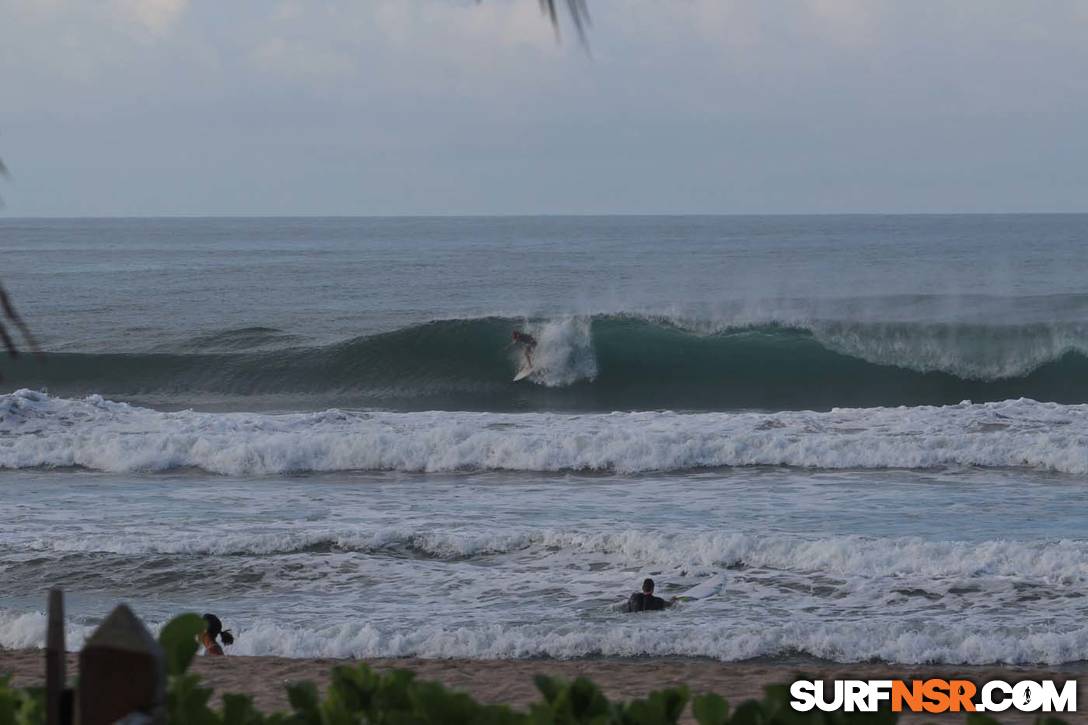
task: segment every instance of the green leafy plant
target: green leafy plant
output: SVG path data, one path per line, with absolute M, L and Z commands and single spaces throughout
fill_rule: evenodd
M 708 693 L 695 697 L 692 703 L 692 713 L 699 725 L 723 725 L 729 722 L 729 708 L 728 701 L 716 694 Z
M 184 674 L 187 670 L 199 647 L 197 638 L 205 631 L 206 625 L 202 617 L 194 613 L 186 613 L 176 617 L 166 624 L 161 631 L 159 637 L 159 642 L 165 653 L 168 675 L 175 676 Z
M 44 691 L 40 688 L 15 688 L 10 683 L 10 677 L 0 677 L 0 725 L 37 725 L 45 722 L 45 714 Z

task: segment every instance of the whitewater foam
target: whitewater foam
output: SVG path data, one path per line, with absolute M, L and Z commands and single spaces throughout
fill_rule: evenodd
M 6 472 L 5 484 L 20 510 L 0 532 L 0 589 L 26 593 L 58 585 L 73 593 L 68 640 L 78 642 L 120 597 L 155 626 L 181 611 L 214 609 L 239 636 L 234 653 L 298 657 L 453 656 L 463 657 L 702 656 L 725 660 L 805 655 L 842 661 L 1063 663 L 1084 659 L 1088 652 L 1083 623 L 1083 591 L 1088 582 L 1088 542 L 1078 535 L 1085 498 L 1075 481 L 1017 471 L 873 472 L 808 472 L 764 469 L 662 476 L 389 475 L 246 480 L 191 475 L 123 477 L 82 472 Z M 664 595 L 678 594 L 710 577 L 725 577 L 721 594 L 653 619 L 625 616 L 615 607 L 644 576 L 655 576 Z M 36 596 L 19 594 L 0 605 L 0 646 L 34 646 L 45 633 Z M 210 603 L 208 591 L 225 593 Z
M 0 539 L 0 548 L 31 552 L 109 554 L 132 556 L 169 555 L 206 556 L 267 556 L 322 551 L 336 551 L 369 554 L 409 552 L 443 561 L 519 556 L 543 558 L 601 556 L 616 568 L 653 566 L 688 576 L 702 575 L 725 568 L 759 568 L 847 577 L 898 576 L 929 580 L 951 577 L 1015 577 L 1024 581 L 1069 585 L 1088 585 L 1088 542 L 1071 540 L 1041 541 L 990 540 L 982 541 L 929 541 L 913 536 L 881 538 L 855 535 L 808 538 L 783 534 L 756 535 L 748 533 L 657 534 L 633 529 L 611 533 L 551 529 L 438 532 L 416 527 L 384 527 L 372 530 L 347 526 L 334 531 L 321 526 L 299 530 L 249 534 L 215 529 L 198 534 L 174 531 L 159 535 L 149 531 L 139 537 L 123 538 L 113 534 L 20 537 L 17 541 L 9 535 Z
M 296 657 L 417 657 L 504 659 L 547 656 L 562 659 L 595 656 L 679 656 L 706 657 L 726 661 L 803 654 L 839 662 L 885 661 L 909 664 L 934 663 L 967 664 L 1056 664 L 1083 659 L 1088 652 L 1088 626 L 1062 631 L 1025 632 L 1011 626 L 981 635 L 970 626 L 940 625 L 920 628 L 918 623 L 808 622 L 767 625 L 748 623 L 704 623 L 697 629 L 675 621 L 682 613 L 670 613 L 672 621 L 651 623 L 579 624 L 571 626 L 535 625 L 445 628 L 433 625 L 407 631 L 366 624 L 343 625 L 300 634 L 270 623 L 257 623 L 239 642 L 239 654 L 272 654 Z
M 609 622 L 578 622 L 567 625 L 494 625 L 450 627 L 432 624 L 407 629 L 383 624 L 356 622 L 301 628 L 263 619 L 234 625 L 237 640 L 230 654 L 317 658 L 425 657 L 438 658 L 505 659 L 540 657 L 567 659 L 594 656 L 630 657 L 647 656 L 691 656 L 733 661 L 800 654 L 840 662 L 886 661 L 907 664 L 1060 664 L 1088 659 L 1088 626 L 1032 631 L 1001 625 L 982 633 L 969 624 L 942 623 L 925 625 L 917 621 L 886 622 L 838 621 L 763 624 L 723 621 L 685 627 L 681 612 L 671 612 L 658 616 L 653 623 L 623 621 L 622 615 Z M 45 642 L 45 616 L 39 612 L 20 614 L 0 610 L 0 648 L 42 647 Z M 94 627 L 69 620 L 66 624 L 66 640 L 70 650 L 76 651 Z M 153 633 L 161 629 L 162 622 L 150 622 Z
M 1021 467 L 1077 474 L 1088 473 L 1088 405 L 1071 406 L 1022 400 L 938 407 L 850 409 L 815 412 L 685 414 L 658 412 L 567 415 L 430 412 L 422 413 L 387 413 L 328 410 L 320 413 L 273 415 L 235 413 L 159 412 L 93 396 L 76 401 L 23 390 L 0 397 L 0 468 L 78 467 L 111 472 L 150 471 L 195 468 L 218 474 L 261 475 L 318 471 L 469 471 L 474 470 L 551 471 L 574 470 L 636 472 L 761 465 L 833 469 L 856 468 L 936 468 L 948 466 Z
M 1041 367 L 1071 354 L 1088 355 L 1088 328 L 1081 324 L 981 325 L 977 324 L 919 323 L 904 324 L 814 321 L 803 325 L 828 349 L 875 364 L 901 367 L 923 373 L 937 372 L 950 374 L 965 380 L 993 381 L 1027 376 Z
M 440 561 L 481 560 L 518 556 L 544 562 L 564 557 L 596 556 L 617 568 L 654 566 L 683 577 L 702 576 L 728 568 L 758 568 L 841 577 L 902 577 L 930 583 L 943 578 L 1008 577 L 1050 585 L 1083 586 L 1088 582 L 1088 541 L 929 541 L 915 537 L 878 538 L 859 536 L 841 536 L 812 539 L 784 534 L 721 533 L 669 534 L 630 530 L 610 533 L 547 529 L 481 532 L 437 532 L 416 528 L 387 527 L 376 530 L 346 528 L 336 531 L 313 529 L 272 533 L 242 533 L 213 529 L 200 534 L 172 531 L 161 537 L 149 532 L 138 538 L 121 538 L 112 533 L 57 537 L 2 538 L 0 550 L 40 553 L 120 554 L 127 557 L 160 555 L 209 556 L 267 556 L 329 551 L 373 554 L 409 552 Z
M 529 377 L 530 381 L 550 387 L 563 387 L 582 381 L 593 381 L 597 375 L 597 363 L 593 347 L 591 319 L 584 317 L 570 317 L 527 325 L 538 344 L 533 353 L 533 372 Z

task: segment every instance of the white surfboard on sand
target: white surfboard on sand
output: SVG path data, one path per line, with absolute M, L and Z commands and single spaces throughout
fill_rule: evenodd
M 515 382 L 522 380 L 529 376 L 533 371 L 533 367 L 524 367 L 518 371 L 512 380 Z
M 719 593 L 724 586 L 725 580 L 725 574 L 717 574 L 677 596 L 677 599 L 681 601 L 689 601 L 703 599 L 713 596 Z

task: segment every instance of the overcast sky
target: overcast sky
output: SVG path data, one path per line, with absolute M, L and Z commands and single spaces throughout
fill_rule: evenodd
M 1088 211 L 1088 1 L 1070 0 L 589 0 L 593 21 L 587 53 L 567 26 L 559 43 L 533 0 L 10 0 L 0 0 L 0 153 L 14 177 L 0 186 L 8 216 L 136 215 L 911 212 L 958 211 Z

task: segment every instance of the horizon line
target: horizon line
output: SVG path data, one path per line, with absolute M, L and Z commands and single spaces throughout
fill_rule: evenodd
M 1088 211 L 1053 211 L 975 211 L 819 212 L 655 212 L 644 213 L 624 212 L 578 212 L 560 213 L 548 212 L 526 213 L 409 213 L 401 214 L 165 214 L 73 215 L 0 215 L 0 223 L 8 221 L 117 220 L 199 220 L 221 219 L 225 220 L 258 219 L 479 219 L 560 218 L 681 218 L 825 217 L 992 216 L 1069 216 L 1088 215 Z

